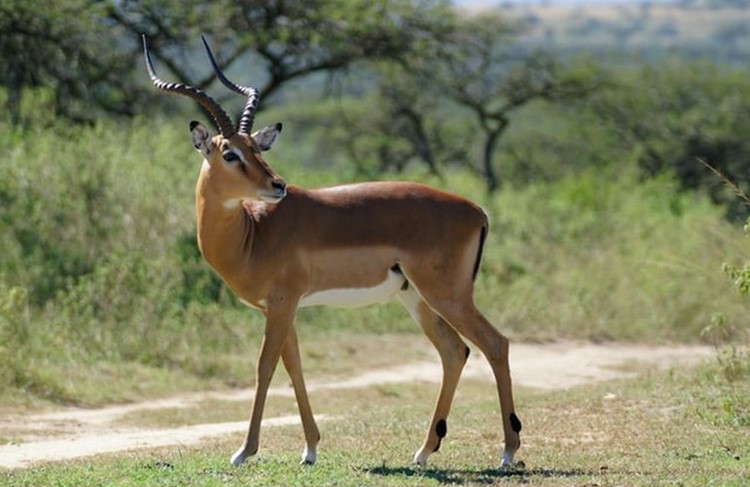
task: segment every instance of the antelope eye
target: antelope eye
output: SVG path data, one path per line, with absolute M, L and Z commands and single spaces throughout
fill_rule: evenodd
M 235 162 L 240 160 L 239 156 L 234 152 L 230 151 L 227 151 L 222 154 L 223 159 L 227 162 Z

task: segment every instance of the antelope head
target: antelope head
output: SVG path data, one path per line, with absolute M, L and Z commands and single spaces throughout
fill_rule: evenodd
M 219 134 L 213 136 L 206 127 L 194 120 L 189 124 L 194 148 L 202 154 L 204 161 L 202 177 L 212 181 L 211 186 L 226 205 L 233 205 L 245 200 L 262 200 L 272 203 L 278 203 L 286 194 L 286 183 L 270 167 L 260 153 L 269 149 L 282 129 L 281 123 L 265 127 L 252 133 L 254 118 L 259 102 L 259 93 L 257 89 L 235 84 L 226 78 L 216 62 L 205 38 L 202 39 L 212 65 L 219 80 L 229 89 L 246 97 L 246 102 L 237 129 L 227 114 L 216 101 L 202 90 L 182 83 L 167 83 L 157 77 L 150 55 L 145 36 L 143 36 L 144 52 L 148 73 L 153 83 L 158 89 L 187 96 L 197 102 L 210 114 L 219 130 Z

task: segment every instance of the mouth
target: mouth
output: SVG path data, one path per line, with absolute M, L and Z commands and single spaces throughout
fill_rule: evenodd
M 262 200 L 269 203 L 277 203 L 281 201 L 286 195 L 286 188 L 280 188 L 273 191 L 269 191 L 263 192 L 259 195 Z

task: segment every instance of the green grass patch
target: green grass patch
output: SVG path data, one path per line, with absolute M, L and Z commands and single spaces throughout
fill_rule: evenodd
M 518 456 L 525 466 L 507 470 L 497 470 L 502 440 L 497 403 L 493 385 L 469 380 L 461 382 L 448 425 L 448 433 L 439 452 L 431 456 L 428 468 L 416 468 L 409 463 L 425 431 L 436 389 L 434 384 L 389 385 L 386 389 L 339 390 L 311 394 L 317 413 L 336 417 L 320 424 L 323 437 L 316 466 L 298 466 L 302 437 L 300 426 L 263 429 L 260 454 L 238 469 L 229 465 L 228 456 L 239 443 L 240 437 L 214 439 L 194 447 L 177 446 L 45 465 L 0 474 L 6 485 L 30 486 L 37 485 L 333 485 L 412 486 L 453 484 L 466 485 L 688 485 L 743 485 L 750 480 L 750 425 L 747 420 L 750 386 L 747 376 L 737 381 L 722 380 L 719 362 L 714 361 L 702 367 L 647 373 L 634 380 L 620 380 L 547 393 L 525 389 L 517 391 L 517 408 L 524 422 L 523 445 Z M 267 416 L 290 413 L 294 408 L 293 398 L 274 398 Z M 215 402 L 201 404 L 203 410 L 222 410 Z

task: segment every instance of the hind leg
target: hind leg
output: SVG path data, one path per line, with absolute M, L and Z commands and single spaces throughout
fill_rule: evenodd
M 432 311 L 446 321 L 455 332 L 475 344 L 486 357 L 493 371 L 501 410 L 505 446 L 501 466 L 510 465 L 520 445 L 521 422 L 515 412 L 509 364 L 509 341 L 476 308 L 473 302 L 473 283 L 468 258 L 463 261 L 453 261 L 455 265 L 438 268 L 434 266 L 411 269 L 410 281 L 417 289 L 419 294 Z
M 439 393 L 434 409 L 431 422 L 422 445 L 415 455 L 414 463 L 425 466 L 428 456 L 439 449 L 442 439 L 447 433 L 447 420 L 457 384 L 469 353 L 469 349 L 456 332 L 441 318 L 430 309 L 412 286 L 408 290 L 399 292 L 398 297 L 415 321 L 419 323 L 428 338 L 436 348 L 442 361 L 443 375 Z
M 492 368 L 496 383 L 502 415 L 505 445 L 501 466 L 510 465 L 520 445 L 521 422 L 515 412 L 509 364 L 509 340 L 495 329 L 483 315 L 478 311 L 470 300 L 460 301 L 430 301 L 431 307 L 462 335 L 476 345 L 484 354 Z

